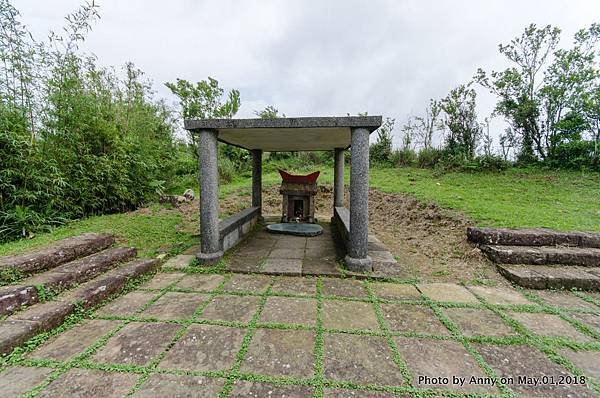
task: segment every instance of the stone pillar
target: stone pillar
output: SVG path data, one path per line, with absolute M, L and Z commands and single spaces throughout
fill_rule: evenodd
M 368 255 L 368 204 L 369 182 L 368 178 L 369 168 L 369 130 L 362 128 L 353 128 L 351 131 L 351 160 L 350 183 L 350 243 L 345 260 L 346 266 L 353 271 L 368 271 L 372 270 L 372 264 L 371 259 Z
M 251 150 L 252 156 L 252 207 L 260 207 L 259 213 L 259 217 L 262 216 L 262 150 L 258 149 Z
M 343 207 L 344 205 L 344 148 L 335 148 L 334 153 L 334 207 Z
M 222 258 L 223 254 L 220 244 L 219 221 L 218 213 L 219 213 L 218 191 L 219 183 L 217 149 L 217 131 L 213 130 L 199 130 L 198 135 L 199 160 L 200 196 L 200 219 L 201 241 L 201 251 L 196 255 L 201 264 L 215 264 Z

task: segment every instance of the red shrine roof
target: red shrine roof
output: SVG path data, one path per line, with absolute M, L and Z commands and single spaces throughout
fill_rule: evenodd
M 316 183 L 317 178 L 320 174 L 320 170 L 307 175 L 294 175 L 290 174 L 284 170 L 278 169 L 279 172 L 284 182 L 301 183 Z

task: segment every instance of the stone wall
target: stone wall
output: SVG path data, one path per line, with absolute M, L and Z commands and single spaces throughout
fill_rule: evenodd
M 347 253 L 349 245 L 349 239 L 350 217 L 349 210 L 344 207 L 334 207 L 334 214 L 331 220 L 332 230 L 336 244 L 337 248 L 341 249 L 343 256 Z
M 227 251 L 236 245 L 246 235 L 254 228 L 260 216 L 260 207 L 249 207 L 220 222 L 219 226 L 220 238 L 220 244 L 223 251 Z

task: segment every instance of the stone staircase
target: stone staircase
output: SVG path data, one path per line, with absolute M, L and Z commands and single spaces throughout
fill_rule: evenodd
M 137 252 L 135 248 L 111 247 L 115 241 L 112 235 L 88 233 L 80 236 L 64 239 L 44 248 L 25 254 L 0 258 L 0 270 L 7 274 L 26 276 L 17 282 L 0 288 L 0 351 L 0 355 L 8 353 L 35 335 L 52 329 L 60 325 L 74 311 L 77 303 L 84 308 L 92 307 L 114 294 L 121 292 L 129 280 L 153 271 L 159 267 L 159 261 L 155 259 L 136 259 Z
M 535 289 L 566 289 L 575 288 L 600 291 L 600 233 L 570 232 L 561 232 L 544 229 L 526 229 L 522 230 L 481 228 L 467 228 L 467 236 L 470 241 L 477 244 L 492 262 L 496 263 L 497 270 L 507 279 L 523 287 Z

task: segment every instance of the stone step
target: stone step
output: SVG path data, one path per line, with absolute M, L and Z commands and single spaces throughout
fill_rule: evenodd
M 576 288 L 580 289 L 600 291 L 600 267 L 557 266 L 517 265 L 506 265 L 502 264 L 496 266 L 500 274 L 509 280 L 523 287 L 534 289 L 567 289 Z
M 86 309 L 93 307 L 115 294 L 121 292 L 128 281 L 150 272 L 157 270 L 159 266 L 159 259 L 138 259 L 129 262 L 77 287 L 71 291 L 64 293 L 55 300 L 35 304 L 0 321 L 0 356 L 9 353 L 16 347 L 24 343 L 39 333 L 46 332 L 60 325 L 68 316 L 74 312 L 77 303 Z
M 471 242 L 483 245 L 535 246 L 576 246 L 583 247 L 600 248 L 600 233 L 574 232 L 561 232 L 548 229 L 518 229 L 469 227 L 467 230 L 467 237 Z
M 107 234 L 86 233 L 81 235 L 60 240 L 54 243 L 49 246 L 26 253 L 17 255 L 0 257 L 0 270 L 13 269 L 17 272 L 23 275 L 27 275 L 47 270 L 76 259 L 82 257 L 92 254 L 107 248 L 114 244 L 115 240 L 113 235 Z
M 480 248 L 488 257 L 492 261 L 496 263 L 511 264 L 535 264 L 540 265 L 557 264 L 596 267 L 600 267 L 600 249 L 596 248 L 583 247 L 529 246 L 511 246 L 489 245 L 484 245 Z
M 136 248 L 127 248 L 119 247 L 105 250 L 70 262 L 56 267 L 48 271 L 26 279 L 17 285 L 7 286 L 0 288 L 0 315 L 8 315 L 20 309 L 24 306 L 33 304 L 39 300 L 40 290 L 43 286 L 44 291 L 57 294 L 77 284 L 85 282 L 114 267 L 118 264 L 129 260 L 135 257 L 137 253 Z

